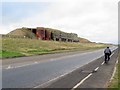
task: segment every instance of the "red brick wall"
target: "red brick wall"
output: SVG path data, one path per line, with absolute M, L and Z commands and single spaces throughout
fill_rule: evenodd
M 41 27 L 37 27 L 37 31 L 36 32 L 37 38 L 42 39 L 40 40 L 45 40 L 45 29 Z

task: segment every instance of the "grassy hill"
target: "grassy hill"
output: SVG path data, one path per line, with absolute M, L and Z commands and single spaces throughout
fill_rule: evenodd
M 32 38 L 36 38 L 35 34 L 30 31 L 29 29 L 25 28 L 20 28 L 16 29 L 7 34 L 8 36 L 15 37 L 23 37 Z
M 34 33 L 33 33 L 28 29 L 30 28 L 26 28 L 22 27 L 24 28 L 19 28 L 14 30 L 7 34 L 8 35 L 12 37 L 16 36 L 15 37 L 17 36 L 18 37 L 24 37 L 24 36 L 28 38 L 36 38 Z M 83 43 L 89 43 L 92 42 L 84 38 L 79 37 L 80 42 Z M 44 28 L 47 30 L 56 32 L 60 32 L 60 30 L 49 28 Z M 65 33 L 67 33 L 66 31 Z
M 80 51 L 95 49 L 97 49 L 102 48 L 107 46 L 106 44 L 102 44 L 92 43 L 88 40 L 84 38 L 80 38 L 80 42 L 79 43 L 69 42 L 62 42 L 52 41 L 40 40 L 36 39 L 36 37 L 34 33 L 33 34 L 29 28 L 19 28 L 17 29 L 16 29 L 6 35 L 3 35 L 3 38 L 0 38 L 0 43 L 2 43 L 2 48 L 0 54 L 4 58 L 14 57 L 23 56 L 37 55 L 41 54 L 56 53 L 60 52 L 75 51 L 79 50 Z M 53 31 L 51 30 L 56 31 L 60 31 L 58 30 L 49 28 L 45 28 L 48 30 Z
M 90 43 L 92 42 L 87 39 L 79 37 L 80 42 L 83 43 Z

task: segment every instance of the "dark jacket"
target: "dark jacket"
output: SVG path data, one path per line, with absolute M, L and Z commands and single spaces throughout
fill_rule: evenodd
M 104 51 L 105 55 L 107 53 L 111 55 L 111 50 L 108 48 L 107 47 Z

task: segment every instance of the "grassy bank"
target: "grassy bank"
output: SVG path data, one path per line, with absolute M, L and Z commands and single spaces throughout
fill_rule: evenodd
M 1 53 L 3 57 L 3 58 L 10 57 L 25 56 L 36 55 L 40 54 L 53 53 L 60 52 L 71 51 L 82 50 L 80 51 L 92 49 L 97 49 L 102 48 L 107 46 L 103 44 L 89 43 L 75 43 L 65 42 L 49 41 L 45 41 L 33 39 L 26 39 L 16 38 L 12 38 L 4 37 L 4 39 L 3 37 L 1 41 L 0 39 L 0 43 L 2 43 L 2 53 L 1 52 L 0 55 Z
M 118 88 L 118 90 L 120 90 L 120 71 L 119 73 L 120 68 L 120 64 L 119 62 L 117 65 L 117 69 L 114 77 L 113 78 L 112 82 L 109 84 L 108 88 L 112 88 L 109 90 L 114 90 L 114 88 Z M 118 59 L 120 63 L 120 54 L 119 52 L 119 54 L 119 58 Z

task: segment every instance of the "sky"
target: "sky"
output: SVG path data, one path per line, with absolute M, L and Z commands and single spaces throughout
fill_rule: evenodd
M 37 27 L 47 27 L 61 30 L 62 31 L 70 33 L 77 33 L 79 37 L 82 37 L 90 40 L 94 42 L 111 43 L 117 44 L 118 42 L 118 1 L 120 0 L 5 0 L 0 3 L 0 8 L 2 5 L 2 23 L 0 26 L 0 34 L 6 34 L 13 30 L 17 28 L 26 27 L 34 28 Z

